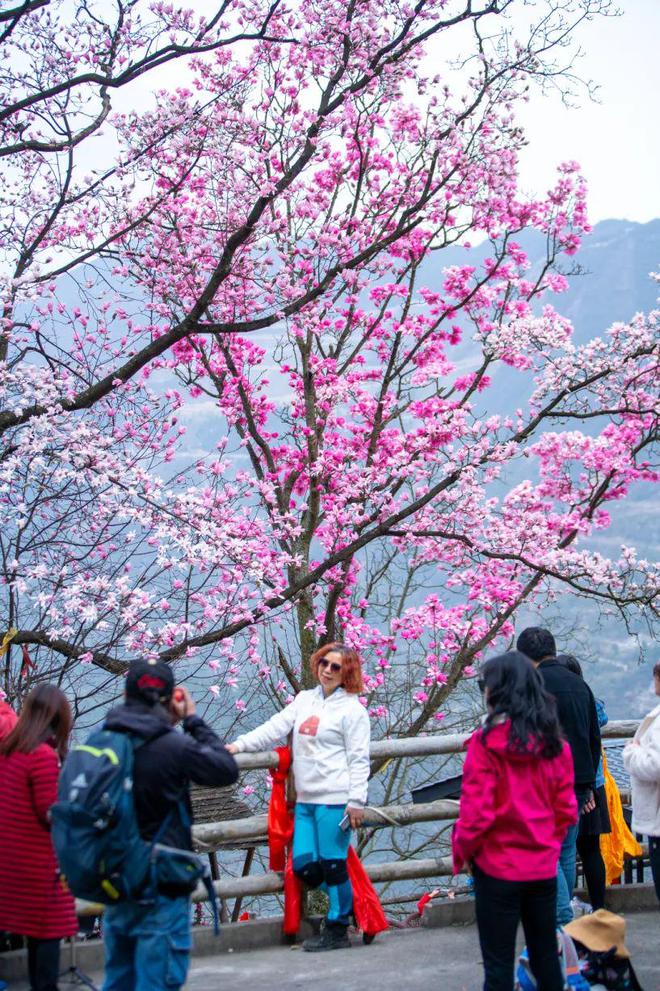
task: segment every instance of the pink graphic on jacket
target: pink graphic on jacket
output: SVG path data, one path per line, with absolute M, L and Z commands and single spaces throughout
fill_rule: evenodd
M 316 737 L 320 721 L 319 717 L 316 715 L 312 715 L 302 722 L 297 732 L 301 735 Z

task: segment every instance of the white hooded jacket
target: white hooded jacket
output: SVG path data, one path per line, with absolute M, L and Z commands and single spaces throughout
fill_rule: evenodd
M 356 696 L 339 687 L 326 698 L 321 686 L 300 692 L 288 706 L 255 729 L 237 738 L 235 744 L 239 752 L 268 750 L 285 741 L 289 733 L 293 730 L 293 768 L 297 800 L 302 803 L 319 804 L 348 804 L 358 807 L 366 804 L 369 769 L 370 724 L 368 714 Z
M 632 824 L 635 832 L 655 837 L 660 836 L 660 704 L 642 720 L 632 742 L 626 745 L 623 754 L 624 765 L 631 776 L 633 816 Z

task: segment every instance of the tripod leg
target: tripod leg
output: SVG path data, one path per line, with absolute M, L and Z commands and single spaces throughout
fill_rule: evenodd
M 84 973 L 77 965 L 76 960 L 76 946 L 75 937 L 69 938 L 69 947 L 70 951 L 69 958 L 69 965 L 64 972 L 60 973 L 60 978 L 66 983 L 74 985 L 83 985 L 87 987 L 92 991 L 99 991 L 89 976 Z

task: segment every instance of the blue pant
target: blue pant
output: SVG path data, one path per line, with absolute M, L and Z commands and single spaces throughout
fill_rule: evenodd
M 189 897 L 168 898 L 160 895 L 154 907 L 146 907 L 130 902 L 108 908 L 105 913 L 103 930 L 106 961 L 103 991 L 161 991 L 165 989 L 178 989 L 184 984 L 188 969 L 191 940 Z
M 328 893 L 329 903 L 327 922 L 347 926 L 352 908 L 352 891 L 346 867 L 346 859 L 350 842 L 350 830 L 340 830 L 339 823 L 345 814 L 345 805 L 325 805 L 306 803 L 296 803 L 293 844 L 293 869 L 297 876 L 310 887 L 320 887 Z
M 578 823 L 568 829 L 561 848 L 558 866 L 557 881 L 557 924 L 563 926 L 573 920 L 573 914 L 571 904 L 576 878 L 576 847 L 578 831 Z

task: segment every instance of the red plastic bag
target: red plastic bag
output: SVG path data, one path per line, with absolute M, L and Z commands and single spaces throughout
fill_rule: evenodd
M 277 748 L 279 759 L 278 768 L 269 770 L 273 781 L 268 815 L 269 865 L 271 870 L 284 873 L 284 919 L 283 930 L 286 935 L 295 935 L 299 929 L 302 911 L 302 884 L 293 871 L 291 847 L 292 843 L 294 817 L 286 799 L 286 783 L 291 763 L 291 753 L 288 747 Z
M 357 926 L 365 934 L 374 935 L 389 928 L 377 894 L 354 848 L 349 846 L 347 858 L 347 867 L 353 894 L 353 909 Z
M 293 858 L 289 847 L 284 876 L 284 914 L 283 931 L 285 935 L 293 936 L 299 931 L 302 913 L 302 883 L 293 871 Z
M 417 904 L 417 911 L 420 917 L 423 915 L 423 911 L 426 906 L 432 899 L 432 895 L 428 892 L 423 894 Z

